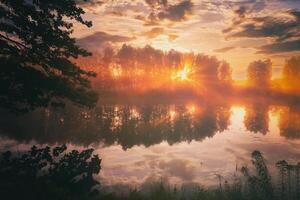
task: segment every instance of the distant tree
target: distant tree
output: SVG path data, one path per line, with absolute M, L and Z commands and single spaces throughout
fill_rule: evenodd
M 194 58 L 194 62 L 193 64 L 195 67 L 196 78 L 206 85 L 206 87 L 215 85 L 216 86 L 230 86 L 232 82 L 232 71 L 230 65 L 225 61 L 219 61 L 216 57 L 204 55 L 205 54 L 196 54 Z
M 251 86 L 266 87 L 268 87 L 270 84 L 272 76 L 272 64 L 270 60 L 264 60 L 266 61 L 257 60 L 259 61 L 255 61 L 249 64 L 247 71 L 248 80 Z
M 97 96 L 91 88 L 89 77 L 95 76 L 95 73 L 81 69 L 70 60 L 79 56 L 87 56 L 91 54 L 79 47 L 75 43 L 75 39 L 71 37 L 73 30 L 73 26 L 72 22 L 77 22 L 89 27 L 93 24 L 89 21 L 85 21 L 82 17 L 84 13 L 83 9 L 77 6 L 77 0 L 1 0 L 0 7 L 0 62 L 1 66 L 0 77 L 0 106 L 10 109 L 17 112 L 22 111 L 28 111 L 37 107 L 56 106 L 60 106 L 64 105 L 65 100 L 69 100 L 77 104 L 89 106 L 93 106 L 97 100 Z
M 166 58 L 166 62 L 165 64 L 171 68 L 176 69 L 179 67 L 182 62 L 182 58 L 181 53 L 173 49 L 171 49 L 171 50 L 167 52 Z
M 129 45 L 124 44 L 121 48 L 117 54 L 117 58 L 119 63 L 117 64 L 120 64 L 124 70 L 132 69 L 135 65 L 136 55 L 136 49 Z
M 91 199 L 92 196 L 97 194 L 96 186 L 100 183 L 93 179 L 93 174 L 98 174 L 101 168 L 101 159 L 99 159 L 98 155 L 92 155 L 94 149 L 87 149 L 80 152 L 75 150 L 71 151 L 67 153 L 65 144 L 51 149 L 50 147 L 40 148 L 33 146 L 29 152 L 19 155 L 15 155 L 9 151 L 1 154 L 0 158 L 0 193 L 1 199 L 9 199 L 13 200 L 22 199 L 32 199 L 55 200 L 60 199 L 62 200 Z
M 215 84 L 219 79 L 219 70 L 220 61 L 215 57 L 208 56 L 203 54 L 197 54 L 195 58 L 196 74 L 197 72 L 198 79 L 199 79 L 203 82 L 207 83 L 211 83 Z M 220 73 L 222 73 L 221 70 Z
M 300 78 L 300 56 L 296 57 L 293 57 L 287 60 L 285 65 L 283 69 L 283 75 L 284 81 L 287 85 L 288 88 L 297 89 L 299 88 Z
M 105 65 L 109 65 L 112 61 L 113 63 L 113 57 L 115 56 L 114 53 L 115 55 L 114 51 L 112 47 L 108 47 L 104 49 L 103 54 L 103 61 Z
M 231 84 L 232 82 L 232 71 L 230 67 L 229 63 L 228 63 L 224 61 L 222 61 L 219 66 L 218 69 L 218 77 L 221 82 L 227 84 Z

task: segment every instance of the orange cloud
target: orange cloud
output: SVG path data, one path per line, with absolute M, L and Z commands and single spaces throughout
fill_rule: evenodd
M 214 52 L 218 53 L 222 53 L 227 52 L 236 48 L 237 47 L 229 46 L 231 47 L 226 47 L 218 49 L 215 49 Z
M 171 42 L 178 38 L 180 36 L 173 34 L 169 34 L 168 37 L 168 41 Z
M 159 27 L 154 27 L 156 28 L 153 28 L 150 30 L 143 33 L 143 35 L 147 37 L 148 38 L 155 38 L 160 35 L 164 33 L 164 29 Z

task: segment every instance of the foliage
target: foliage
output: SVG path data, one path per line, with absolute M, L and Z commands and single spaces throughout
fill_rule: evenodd
M 93 106 L 97 100 L 97 96 L 91 89 L 90 82 L 88 78 L 95 75 L 95 73 L 83 70 L 73 63 L 69 59 L 91 55 L 87 51 L 79 47 L 75 43 L 75 39 L 71 37 L 73 30 L 73 22 L 80 23 L 88 27 L 92 25 L 90 21 L 86 21 L 81 17 L 84 13 L 83 9 L 78 7 L 75 0 L 1 0 L 0 7 L 0 62 L 1 66 L 0 79 L 0 106 L 4 107 L 16 112 L 25 112 L 38 107 L 55 106 L 63 106 L 66 99 L 76 103 L 89 106 Z
M 300 75 L 300 57 L 298 56 L 299 57 L 294 56 L 287 60 L 285 65 L 283 71 L 284 78 L 289 79 L 298 79 Z
M 101 159 L 99 159 L 98 155 L 92 155 L 94 149 L 87 149 L 80 152 L 75 150 L 66 153 L 66 146 L 62 145 L 51 149 L 50 147 L 40 148 L 33 146 L 30 151 L 19 156 L 15 155 L 8 151 L 2 154 L 0 161 L 0 195 L 2 199 L 47 199 L 51 200 L 56 199 L 70 200 L 83 199 L 90 199 L 97 193 L 95 188 L 99 183 L 93 179 L 93 174 L 98 174 L 100 170 Z
M 283 77 L 286 88 L 287 87 L 286 89 L 299 90 L 298 84 L 299 86 L 300 68 L 300 56 L 294 56 L 287 60 L 285 65 L 283 69 Z
M 267 87 L 270 85 L 272 74 L 272 64 L 270 60 L 264 60 L 266 61 L 257 60 L 259 61 L 255 61 L 249 64 L 247 71 L 248 80 L 250 84 L 251 85 L 253 86 L 264 87 L 262 88 Z

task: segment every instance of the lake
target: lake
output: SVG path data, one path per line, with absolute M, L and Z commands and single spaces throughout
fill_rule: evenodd
M 300 106 L 295 103 L 287 103 L 256 100 L 255 99 L 227 100 L 216 102 L 212 99 L 204 102 L 195 100 L 172 103 L 173 102 L 153 103 L 117 103 L 113 105 L 105 104 L 98 105 L 94 110 L 87 110 L 69 106 L 65 109 L 41 109 L 28 114 L 17 116 L 2 111 L 1 120 L 1 135 L 0 150 L 11 150 L 21 152 L 28 149 L 33 145 L 55 145 L 65 143 L 72 149 L 81 149 L 92 146 L 102 159 L 102 170 L 96 178 L 100 180 L 102 186 L 113 188 L 137 187 L 152 181 L 161 179 L 176 185 L 192 183 L 198 183 L 209 186 L 218 184 L 218 175 L 229 181 L 235 178 L 240 167 L 251 163 L 250 153 L 254 150 L 260 150 L 266 159 L 272 173 L 276 162 L 284 159 L 294 164 L 300 160 Z

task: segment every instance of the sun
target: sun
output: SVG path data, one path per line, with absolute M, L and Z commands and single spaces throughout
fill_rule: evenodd
M 196 112 L 196 108 L 195 105 L 189 105 L 186 107 L 189 114 L 194 114 Z
M 118 65 L 114 65 L 110 66 L 111 75 L 115 78 L 120 77 L 122 74 L 122 68 Z
M 190 68 L 184 67 L 185 68 L 178 72 L 178 73 L 180 80 L 187 80 L 188 79 L 189 69 Z
M 176 80 L 176 79 L 178 80 L 185 81 L 189 79 L 189 77 L 188 77 L 190 72 L 190 68 L 186 66 L 184 66 L 184 68 L 178 71 L 174 74 L 173 74 L 171 78 L 172 80 Z

